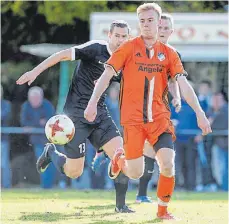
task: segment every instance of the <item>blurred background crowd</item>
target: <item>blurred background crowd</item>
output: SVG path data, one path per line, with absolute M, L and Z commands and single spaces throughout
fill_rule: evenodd
M 54 115 L 61 112 L 74 68 L 78 62 L 64 62 L 49 69 L 30 87 L 26 85 L 17 86 L 15 80 L 22 74 L 31 69 L 49 55 L 60 50 L 98 37 L 99 29 L 102 33 L 101 38 L 107 33 L 102 24 L 96 31 L 95 27 L 100 21 L 95 19 L 104 16 L 108 22 L 114 19 L 114 14 L 109 16 L 110 12 L 114 13 L 118 11 L 117 17 L 124 17 L 125 11 L 136 17 L 135 11 L 140 2 L 129 1 L 115 2 L 22 2 L 17 1 L 13 2 L 1 2 L 2 10 L 1 14 L 2 18 L 1 105 L 1 188 L 40 187 L 44 188 L 113 189 L 113 183 L 107 176 L 107 163 L 102 164 L 101 169 L 96 172 L 92 172 L 91 165 L 95 152 L 92 145 L 88 141 L 85 168 L 83 175 L 79 178 L 71 181 L 63 175 L 58 174 L 52 164 L 43 175 L 39 175 L 36 171 L 36 161 L 42 151 L 47 140 L 44 134 L 44 127 L 48 119 Z M 228 36 L 227 26 L 219 32 L 219 39 L 215 38 L 212 42 L 206 36 L 205 43 L 195 44 L 190 42 L 189 46 L 195 49 L 195 54 L 191 57 L 184 48 L 186 39 L 174 39 L 174 45 L 181 53 L 184 66 L 189 75 L 188 79 L 193 86 L 203 109 L 207 114 L 212 125 L 213 135 L 204 137 L 199 134 L 195 115 L 186 102 L 182 100 L 182 110 L 177 114 L 171 105 L 172 119 L 176 128 L 177 138 L 175 145 L 176 151 L 176 189 L 192 191 L 228 191 L 228 63 L 227 52 L 225 58 L 223 51 L 217 56 L 217 49 L 227 48 Z M 206 2 L 160 2 L 163 11 L 171 13 L 207 13 L 211 16 L 216 13 L 227 16 L 228 1 Z M 107 91 L 106 103 L 112 117 L 121 131 L 119 113 L 119 83 L 113 83 Z M 156 187 L 158 172 L 157 168 L 149 185 L 151 189 Z M 132 189 L 137 187 L 139 181 L 131 181 L 128 188 Z M 201 53 L 203 47 L 209 50 Z M 64 147 L 57 148 L 62 151 Z

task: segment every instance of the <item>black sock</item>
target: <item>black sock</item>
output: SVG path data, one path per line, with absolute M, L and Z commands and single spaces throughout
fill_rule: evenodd
M 151 178 L 146 178 L 143 176 L 142 176 L 139 181 L 139 183 L 138 196 L 147 196 L 147 192 L 148 184 Z
M 53 147 L 50 146 L 49 151 L 48 149 L 48 154 L 52 161 L 54 165 L 60 173 L 64 174 L 64 170 L 63 167 L 66 162 L 66 156 L 63 154 L 57 151 L 55 147 L 54 146 L 55 145 L 52 145 Z
M 152 175 L 154 171 L 154 165 L 155 159 L 149 158 L 151 157 L 144 156 L 145 158 L 145 168 L 143 176 L 141 177 L 139 181 L 138 196 L 147 196 L 147 192 L 148 184 L 152 177 Z
M 129 178 L 127 177 L 122 173 L 120 173 L 118 177 L 114 180 L 114 184 L 116 193 L 116 207 L 120 209 L 121 208 L 125 205 L 126 193 L 128 188 L 128 184 Z

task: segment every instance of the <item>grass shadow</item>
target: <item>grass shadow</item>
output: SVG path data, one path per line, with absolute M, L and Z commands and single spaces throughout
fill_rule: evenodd
M 114 221 L 104 220 L 105 221 L 101 220 L 100 221 L 98 220 L 93 221 L 95 222 L 90 222 L 90 224 L 123 224 L 127 222 L 124 220 L 118 220 Z M 139 222 L 143 224 L 154 223 L 158 223 L 163 222 L 163 220 L 156 218 L 152 220 L 145 221 L 141 222 L 143 221 Z
M 123 224 L 126 222 L 124 221 L 105 221 L 99 220 L 101 221 L 96 220 L 95 222 L 91 222 L 90 224 Z
M 110 213 L 108 212 L 101 214 L 97 214 L 94 212 L 91 214 L 86 214 L 82 212 L 71 214 L 56 213 L 50 212 L 45 212 L 41 213 L 37 212 L 32 212 L 34 213 L 24 213 L 19 219 L 19 220 L 24 221 L 31 221 L 50 222 L 56 222 L 60 220 L 77 219 L 77 220 L 82 219 L 86 217 L 92 219 L 96 219 L 101 218 L 101 219 L 107 216 L 115 215 L 115 212 Z M 101 221 L 95 220 L 95 223 L 113 223 L 113 221 Z M 119 221 L 119 223 L 124 223 L 120 221 Z M 116 223 L 115 221 L 114 223 Z
M 159 223 L 164 221 L 158 218 L 154 218 L 153 220 L 148 220 L 150 221 L 143 222 L 144 224 L 151 223 Z
M 85 210 L 83 209 L 88 210 L 99 210 L 110 209 L 114 209 L 115 207 L 115 205 L 92 205 L 90 206 L 80 207 L 74 206 L 74 209 L 79 210 Z
M 77 217 L 76 214 L 64 214 L 60 213 L 44 212 L 46 213 L 32 212 L 34 213 L 24 214 L 19 218 L 19 220 L 24 221 L 34 221 L 51 222 L 55 222 L 59 220 L 65 220 L 71 218 L 75 218 Z
M 115 205 L 98 205 L 94 206 L 90 206 L 86 207 L 86 209 L 91 210 L 99 210 L 110 209 L 114 209 L 115 207 Z

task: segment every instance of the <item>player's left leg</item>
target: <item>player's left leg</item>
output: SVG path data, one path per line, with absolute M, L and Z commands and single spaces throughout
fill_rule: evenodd
M 120 172 L 118 176 L 115 178 L 114 179 L 114 183 L 116 194 L 116 206 L 115 211 L 119 213 L 130 213 L 134 212 L 134 211 L 127 207 L 125 203 L 126 194 L 128 189 L 128 186 L 129 178 L 121 172 Z M 118 147 L 119 147 L 119 142 L 121 137 L 118 136 L 111 139 L 111 140 L 102 147 L 104 151 L 107 154 L 111 156 L 113 155 L 114 156 L 115 149 Z M 111 167 L 109 165 L 108 169 L 109 175 L 110 177 L 112 175 L 111 171 Z
M 155 152 L 153 148 L 148 141 L 145 141 L 144 148 L 144 153 L 143 151 L 145 163 L 145 167 L 143 175 L 139 180 L 138 193 L 136 199 L 136 203 L 152 203 L 152 202 L 151 198 L 147 196 L 147 190 L 150 179 L 151 180 L 154 170 L 155 156 Z
M 173 215 L 169 214 L 167 210 L 168 204 L 172 196 L 174 190 L 175 182 L 175 153 L 172 140 L 172 135 L 168 133 L 163 133 L 158 137 L 158 141 L 157 142 L 154 146 L 155 151 L 157 152 L 156 155 L 156 159 L 158 163 L 159 167 L 160 174 L 159 177 L 157 190 L 158 204 L 158 208 L 157 217 L 161 219 L 165 219 L 169 220 L 171 219 L 175 219 Z
M 125 202 L 126 200 L 126 193 L 128 189 L 128 186 L 129 178 L 126 176 L 121 172 L 120 173 L 114 180 L 114 184 L 116 193 L 116 206 L 115 211 L 118 213 L 132 213 L 136 212 L 134 211 L 127 206 Z
M 118 176 L 113 180 L 114 182 L 115 189 L 116 193 L 116 206 L 115 211 L 118 213 L 133 213 L 134 211 L 129 208 L 125 203 L 126 197 L 126 193 L 128 189 L 128 186 L 129 178 L 121 172 L 120 172 Z M 93 171 L 97 172 L 102 164 L 110 160 L 109 158 L 104 151 L 99 150 L 93 160 L 92 167 Z
M 97 129 L 95 129 L 89 137 L 90 142 L 94 145 L 95 148 L 99 149 L 103 149 L 104 151 L 112 161 L 113 157 L 114 158 L 115 153 L 119 152 L 120 150 L 120 155 L 124 154 L 123 153 L 123 141 L 120 135 L 120 133 L 114 123 L 110 117 L 104 115 L 104 116 L 100 125 Z M 118 172 L 115 172 L 114 184 L 116 193 L 116 206 L 115 211 L 121 213 L 127 213 L 134 212 L 126 206 L 125 201 L 126 193 L 128 188 L 128 184 L 129 178 L 122 173 L 118 166 Z M 108 169 L 109 173 L 110 173 L 111 169 Z
M 168 205 L 173 193 L 175 184 L 175 153 L 173 143 L 175 139 L 174 128 L 172 124 L 169 120 L 163 118 L 150 124 L 146 124 L 145 130 L 147 131 L 147 138 L 149 142 L 153 147 L 156 153 L 156 158 L 159 168 L 159 172 L 160 172 L 159 176 L 157 189 L 158 207 L 157 217 L 161 219 L 170 220 L 175 219 L 167 210 Z

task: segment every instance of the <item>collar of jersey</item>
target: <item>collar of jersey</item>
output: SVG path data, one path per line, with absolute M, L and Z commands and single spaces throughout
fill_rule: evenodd
M 139 43 L 142 47 L 147 48 L 145 45 L 144 41 L 141 35 L 140 37 L 139 35 L 138 40 Z M 151 50 L 157 47 L 160 42 L 157 40 L 156 41 L 152 48 L 148 49 L 150 48 L 147 49 Z

